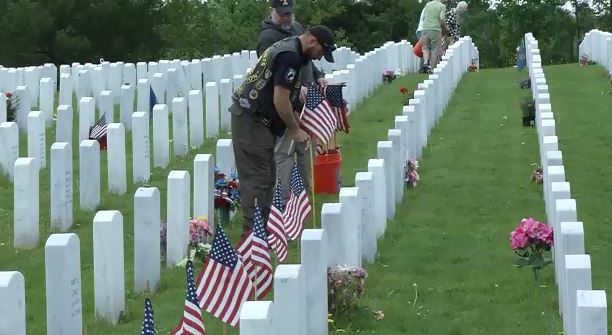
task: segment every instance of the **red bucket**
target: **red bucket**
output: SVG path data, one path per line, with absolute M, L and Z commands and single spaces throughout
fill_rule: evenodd
M 340 153 L 334 150 L 333 152 L 315 156 L 314 167 L 314 193 L 338 193 L 340 189 L 341 185 L 340 177 L 341 155 Z

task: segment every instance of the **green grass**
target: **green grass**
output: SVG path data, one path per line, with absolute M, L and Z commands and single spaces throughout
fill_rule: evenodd
M 583 222 L 585 233 L 585 252 L 591 256 L 592 276 L 592 288 L 598 290 L 606 290 L 608 297 L 612 291 L 612 269 L 609 263 L 609 257 L 612 251 L 612 238 L 611 234 L 612 216 L 609 201 L 612 196 L 612 189 L 609 182 L 612 175 L 609 165 L 612 160 L 612 142 L 610 138 L 612 131 L 612 82 L 602 76 L 604 69 L 599 66 L 582 67 L 574 65 L 552 66 L 544 68 L 549 89 L 556 125 L 556 134 L 559 140 L 559 147 L 563 154 L 566 180 L 570 182 L 572 198 L 576 199 L 578 220 Z M 608 328 L 612 329 L 612 311 L 608 309 Z
M 465 74 L 447 110 L 432 132 L 420 162 L 421 181 L 416 189 L 407 192 L 402 203 L 398 205 L 395 219 L 388 222 L 386 234 L 379 241 L 378 262 L 364 265 L 369 273 L 360 308 L 349 315 L 336 317 L 335 324 L 347 334 L 516 334 L 557 334 L 561 330 L 552 268 L 546 268 L 537 284 L 528 269 L 517 269 L 512 266 L 515 258 L 508 244 L 508 234 L 522 217 L 531 215 L 545 220 L 541 187 L 530 183 L 531 164 L 539 161 L 535 129 L 521 127 L 520 99 L 530 91 L 521 91 L 515 82 L 527 76 L 512 69 L 497 69 Z M 611 98 L 599 93 L 609 87 L 596 68 L 579 69 L 571 66 L 545 68 L 568 180 L 572 183 L 572 195 L 577 199 L 579 218 L 585 222 L 587 251 L 593 256 L 593 288 L 606 289 L 612 275 L 603 258 L 610 248 L 604 208 L 607 197 L 605 165 L 596 163 L 610 157 L 607 118 Z M 124 217 L 126 302 L 126 315 L 117 326 L 94 320 L 93 307 L 92 223 L 94 212 L 75 211 L 75 231 L 81 239 L 84 327 L 87 334 L 133 334 L 139 331 L 142 319 L 143 295 L 133 293 L 133 194 L 137 186 L 131 183 L 131 171 L 128 166 L 128 193 L 124 196 L 106 195 L 106 160 L 102 157 L 102 209 L 119 209 Z M 382 87 L 351 112 L 351 134 L 341 136 L 343 186 L 354 186 L 355 171 L 367 171 L 367 160 L 376 156 L 377 141 L 387 139 L 387 130 L 394 126 L 394 116 L 400 113 L 403 97 L 398 90 L 401 85 L 413 90 L 424 75 L 409 75 Z M 49 225 L 48 192 L 41 195 L 41 246 L 33 250 L 15 252 L 12 248 L 12 185 L 5 180 L 0 180 L 0 251 L 0 270 L 21 270 L 25 274 L 28 334 L 45 333 L 44 248 Z M 159 290 L 151 295 L 158 332 L 164 335 L 181 317 L 184 295 L 184 270 L 163 268 Z M 161 194 L 161 217 L 165 217 L 167 173 L 172 169 L 190 170 L 195 153 L 215 152 L 211 141 L 182 160 L 173 160 L 168 169 L 154 169 L 150 184 L 159 187 Z M 337 194 L 316 195 L 317 227 L 322 203 L 339 201 Z M 209 334 L 222 334 L 222 324 L 203 313 Z M 238 241 L 240 215 L 228 230 L 233 244 Z M 291 243 L 288 263 L 300 262 L 295 243 Z M 48 190 L 48 173 L 41 173 L 41 190 Z M 75 160 L 74 189 L 78 190 L 78 160 Z M 376 322 L 371 312 L 384 311 L 385 318 Z M 131 152 L 129 134 L 126 139 L 128 157 Z M 227 334 L 239 334 L 235 328 Z

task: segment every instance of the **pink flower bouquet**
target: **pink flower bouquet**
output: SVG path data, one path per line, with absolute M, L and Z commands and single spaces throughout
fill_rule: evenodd
M 543 168 L 536 164 L 533 164 L 535 167 L 532 173 L 531 177 L 531 181 L 536 184 L 542 184 L 543 182 Z
M 543 222 L 538 221 L 531 217 L 523 219 L 510 234 L 509 242 L 511 248 L 519 257 L 514 266 L 521 268 L 525 266 L 531 266 L 536 281 L 540 271 L 553 261 L 544 257 L 543 251 L 550 251 L 553 244 L 553 230 L 551 226 Z

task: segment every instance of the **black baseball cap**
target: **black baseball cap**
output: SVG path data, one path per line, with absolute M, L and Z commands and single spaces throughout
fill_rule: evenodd
M 293 13 L 294 8 L 293 5 L 293 0 L 270 0 L 270 6 L 275 9 L 279 14 L 283 15 L 289 13 Z
M 314 36 L 315 36 L 323 48 L 323 52 L 324 58 L 329 62 L 333 64 L 334 60 L 332 52 L 336 49 L 333 32 L 326 26 L 322 25 L 316 25 L 309 28 L 308 31 Z

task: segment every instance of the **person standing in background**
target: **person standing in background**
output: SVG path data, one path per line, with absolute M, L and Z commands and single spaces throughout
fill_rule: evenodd
M 423 10 L 424 12 L 424 16 L 423 29 L 421 33 L 421 39 L 423 47 L 423 57 L 425 62 L 424 66 L 426 72 L 431 73 L 433 68 L 437 65 L 437 57 L 442 40 L 443 35 L 447 35 L 449 30 L 445 20 L 446 7 L 441 0 L 433 0 L 428 2 Z

